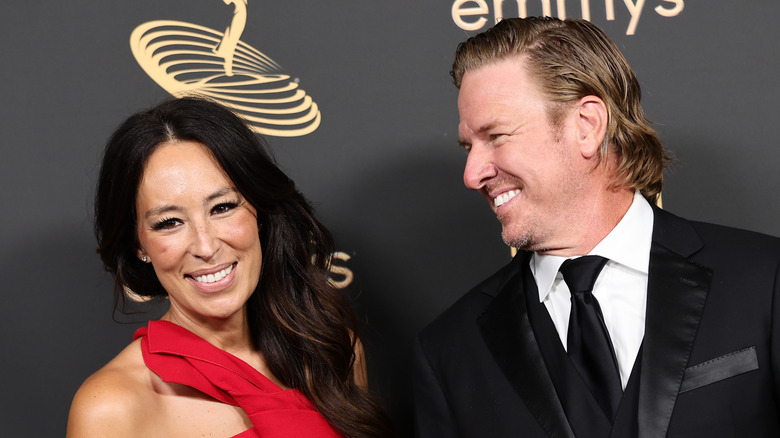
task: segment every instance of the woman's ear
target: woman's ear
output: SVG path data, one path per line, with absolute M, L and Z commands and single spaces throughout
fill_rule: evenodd
M 604 141 L 609 117 L 607 108 L 603 100 L 595 96 L 590 95 L 584 97 L 577 103 L 576 110 L 576 139 L 583 157 L 590 159 L 597 155 Z
M 151 261 L 143 248 L 141 248 L 137 250 L 137 256 L 141 261 L 145 263 L 149 263 Z

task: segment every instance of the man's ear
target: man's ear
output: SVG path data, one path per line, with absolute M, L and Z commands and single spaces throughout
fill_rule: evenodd
M 595 96 L 590 95 L 584 97 L 576 104 L 575 113 L 577 118 L 576 123 L 576 139 L 581 153 L 585 158 L 590 159 L 597 155 L 603 143 L 606 133 L 609 115 L 607 108 L 603 100 Z

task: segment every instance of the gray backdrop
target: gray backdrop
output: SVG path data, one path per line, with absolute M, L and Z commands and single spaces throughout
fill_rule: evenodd
M 349 291 L 366 326 L 365 332 L 372 387 L 379 392 L 405 435 L 410 422 L 409 351 L 413 335 L 454 300 L 510 258 L 500 239 L 499 225 L 480 196 L 465 189 L 460 178 L 465 156 L 456 144 L 456 92 L 447 73 L 456 43 L 477 32 L 460 29 L 450 16 L 454 0 L 339 1 L 249 0 L 247 25 L 241 39 L 271 57 L 295 78 L 320 107 L 323 122 L 315 132 L 301 137 L 268 138 L 283 168 L 297 181 L 336 236 L 338 249 L 352 257 L 343 264 L 356 275 Z M 131 113 L 150 107 L 169 95 L 139 68 L 129 49 L 129 35 L 135 27 L 150 20 L 169 19 L 196 23 L 222 32 L 233 11 L 219 0 L 62 1 L 6 2 L 0 10 L 0 82 L 2 149 L 0 180 L 4 208 L 0 230 L 0 276 L 3 286 L 0 304 L 1 374 L 0 435 L 12 437 L 63 436 L 70 400 L 80 383 L 129 343 L 134 329 L 160 310 L 127 316 L 112 314 L 111 283 L 95 254 L 90 215 L 93 186 L 104 142 L 112 130 Z M 606 21 L 605 1 L 591 0 L 591 20 L 605 29 L 629 58 L 643 85 L 645 108 L 680 164 L 668 173 L 663 206 L 683 216 L 780 235 L 777 129 L 780 88 L 777 84 L 780 2 L 767 0 L 686 2 L 677 17 L 661 17 L 653 7 L 673 8 L 675 1 L 637 0 L 644 5 L 634 35 L 625 35 L 632 17 L 624 2 L 615 1 L 615 21 Z M 505 17 L 518 16 L 517 2 L 506 1 L 501 12 Z M 580 1 L 565 1 L 568 16 L 581 16 Z M 540 14 L 542 1 L 528 1 L 528 14 Z M 494 1 L 485 1 L 488 21 L 495 16 Z M 478 2 L 462 2 L 462 7 L 478 7 Z

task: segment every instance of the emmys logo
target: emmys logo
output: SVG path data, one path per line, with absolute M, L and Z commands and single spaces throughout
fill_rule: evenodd
M 486 0 L 455 0 L 452 5 L 451 12 L 452 18 L 456 25 L 465 30 L 470 31 L 482 30 L 485 26 L 491 13 L 490 6 Z M 645 5 L 645 0 L 622 0 L 631 17 L 625 35 L 634 35 Z M 679 15 L 684 7 L 684 0 L 659 0 L 653 10 L 659 15 L 666 17 L 673 17 Z M 492 0 L 492 12 L 495 24 L 503 18 L 503 6 L 504 0 Z M 615 20 L 615 0 L 605 0 L 606 20 L 611 21 Z M 579 0 L 583 20 L 590 21 L 590 0 Z M 557 18 L 566 19 L 566 0 L 556 0 Z M 516 0 L 518 17 L 527 18 L 527 0 Z M 544 16 L 552 16 L 551 0 L 541 0 L 542 11 Z
M 315 131 L 321 122 L 321 115 L 317 105 L 298 85 L 298 79 L 281 72 L 281 67 L 266 55 L 240 40 L 247 19 L 247 0 L 222 0 L 227 5 L 233 5 L 234 11 L 232 20 L 223 32 L 187 22 L 164 20 L 153 21 L 142 24 L 133 31 L 130 38 L 131 50 L 137 62 L 155 82 L 175 97 L 197 94 L 221 102 L 242 116 L 252 127 L 255 132 L 265 135 L 284 137 L 301 136 Z

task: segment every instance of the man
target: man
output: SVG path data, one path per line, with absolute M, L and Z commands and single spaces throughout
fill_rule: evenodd
M 584 20 L 507 19 L 458 46 L 452 74 L 459 91 L 460 141 L 468 152 L 464 183 L 485 196 L 502 224 L 504 242 L 520 250 L 514 259 L 455 303 L 421 333 L 415 347 L 416 432 L 419 437 L 780 437 L 780 240 L 770 236 L 685 220 L 653 206 L 662 188 L 662 172 L 668 158 L 640 106 L 640 87 L 625 58 L 601 30 Z M 594 265 L 590 276 L 573 274 L 574 266 Z

